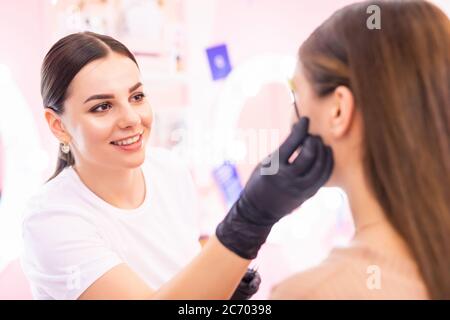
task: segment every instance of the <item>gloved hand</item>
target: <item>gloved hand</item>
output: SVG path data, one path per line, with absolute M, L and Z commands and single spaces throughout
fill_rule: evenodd
M 248 269 L 246 273 L 230 299 L 231 300 L 247 300 L 253 296 L 258 290 L 261 282 L 261 278 L 259 274 L 256 270 L 252 269 Z
M 299 122 L 293 126 L 292 132 L 279 148 L 255 168 L 240 196 L 216 230 L 216 236 L 223 245 L 245 259 L 254 259 L 259 249 L 266 239 L 273 225 L 280 219 L 302 204 L 306 200 L 315 194 L 321 186 L 325 184 L 331 174 L 333 166 L 332 148 L 324 145 L 320 137 L 308 134 L 309 118 L 301 118 Z M 278 162 L 279 166 L 278 170 L 272 174 L 260 174 L 266 172 L 268 162 L 272 166 Z M 289 161 L 293 153 L 301 146 L 299 155 L 291 162 Z

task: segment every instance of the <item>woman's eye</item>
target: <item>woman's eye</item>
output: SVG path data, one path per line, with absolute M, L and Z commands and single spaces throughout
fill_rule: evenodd
M 133 101 L 138 102 L 144 99 L 145 95 L 144 93 L 139 93 L 137 94 L 132 97 Z
M 99 112 L 103 112 L 109 109 L 112 106 L 108 103 L 104 103 L 100 104 L 93 108 L 91 111 L 98 113 Z

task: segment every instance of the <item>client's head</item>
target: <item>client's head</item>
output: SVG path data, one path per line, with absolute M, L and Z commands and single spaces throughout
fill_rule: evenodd
M 350 5 L 338 11 L 313 32 L 300 48 L 297 68 L 293 81 L 299 113 L 310 118 L 310 132 L 321 136 L 333 150 L 335 165 L 329 184 L 347 187 L 352 175 L 358 170 L 362 171 L 367 184 L 384 211 L 389 221 L 410 246 L 432 297 L 437 298 L 450 298 L 450 278 L 447 274 L 450 264 L 450 206 L 448 199 L 450 179 L 450 23 L 448 17 L 434 5 L 424 1 L 373 1 Z M 381 29 L 370 29 L 367 24 L 369 4 L 380 7 Z

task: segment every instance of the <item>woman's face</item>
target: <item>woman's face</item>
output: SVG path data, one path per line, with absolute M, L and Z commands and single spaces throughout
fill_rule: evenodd
M 309 133 L 321 136 L 327 144 L 330 142 L 326 135 L 327 131 L 324 126 L 326 122 L 325 116 L 326 114 L 326 106 L 329 101 L 327 98 L 319 98 L 314 91 L 310 83 L 306 78 L 300 64 L 299 64 L 296 69 L 294 76 L 292 80 L 294 95 L 298 112 L 301 117 L 308 117 L 310 120 L 309 129 Z
M 86 164 L 112 167 L 116 169 L 121 168 L 133 168 L 142 164 L 145 157 L 145 147 L 148 140 L 152 122 L 152 111 L 145 94 L 139 70 L 135 63 L 128 57 L 111 52 L 107 57 L 91 62 L 81 69 L 72 81 L 68 89 L 68 96 L 64 104 L 65 111 L 61 117 L 62 123 L 65 129 L 70 136 L 69 145 L 74 156 L 76 165 Z M 138 142 L 133 150 L 126 150 L 127 147 L 117 145 L 117 143 L 131 143 L 123 140 L 132 137 L 139 137 L 141 143 Z

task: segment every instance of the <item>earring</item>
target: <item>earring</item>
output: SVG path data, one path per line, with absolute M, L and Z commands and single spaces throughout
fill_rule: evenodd
M 70 151 L 70 147 L 67 143 L 63 142 L 65 143 L 62 143 L 60 148 L 61 150 L 64 154 L 68 154 Z

